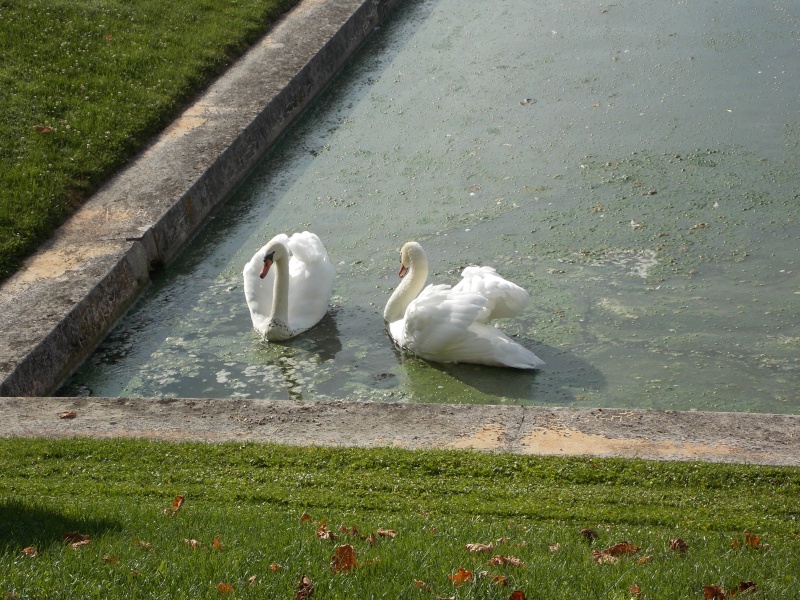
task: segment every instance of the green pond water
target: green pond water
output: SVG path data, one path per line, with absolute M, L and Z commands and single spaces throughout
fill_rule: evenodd
M 170 268 L 156 278 L 149 292 L 59 393 L 69 395 L 164 397 L 206 397 L 521 404 L 800 413 L 800 69 L 800 3 L 792 1 L 552 1 L 409 0 L 403 4 Z M 532 303 L 522 316 L 498 324 L 548 363 L 540 372 L 525 372 L 467 365 L 435 365 L 397 352 L 383 329 L 382 308 L 397 283 L 399 247 L 410 238 L 424 244 L 431 262 L 431 282 L 454 283 L 468 264 L 490 265 L 531 292 Z M 321 236 L 338 271 L 331 310 L 317 327 L 285 344 L 265 344 L 252 329 L 240 279 L 243 265 L 275 233 L 306 230 Z

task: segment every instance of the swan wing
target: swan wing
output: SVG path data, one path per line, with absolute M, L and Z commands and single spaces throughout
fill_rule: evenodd
M 290 282 L 289 286 L 289 324 L 292 329 L 302 330 L 313 326 L 326 314 L 332 293 L 335 276 L 335 269 L 320 238 L 315 234 L 306 231 L 293 234 L 286 244 L 292 254 L 289 263 Z
M 479 321 L 485 323 L 492 319 L 506 318 L 513 317 L 521 313 L 529 303 L 530 299 L 528 292 L 516 284 L 500 276 L 494 268 L 486 266 L 472 266 L 464 269 L 462 273 L 462 279 L 453 289 L 457 291 L 478 294 L 486 298 L 488 311 L 481 314 Z

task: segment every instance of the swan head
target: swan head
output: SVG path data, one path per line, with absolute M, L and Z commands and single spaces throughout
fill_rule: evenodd
M 264 254 L 263 265 L 259 276 L 262 280 L 267 275 L 272 265 L 276 262 L 289 257 L 290 253 L 287 247 L 283 243 L 272 241 L 265 246 L 261 250 Z
M 405 276 L 414 264 L 418 265 L 427 264 L 427 257 L 421 245 L 414 241 L 410 241 L 405 243 L 401 250 L 401 266 L 398 274 L 401 278 Z

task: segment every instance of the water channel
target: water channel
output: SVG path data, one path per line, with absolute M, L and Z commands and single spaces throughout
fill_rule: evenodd
M 800 2 L 712 0 L 703 2 L 512 0 L 490 3 L 473 0 L 407 0 L 183 253 L 60 392 L 67 395 L 163 397 L 206 397 L 521 404 L 800 413 L 800 77 Z M 409 238 L 423 243 L 431 261 L 431 281 L 454 284 L 467 264 L 488 264 L 532 293 L 526 313 L 499 325 L 548 363 L 540 372 L 525 372 L 467 365 L 435 365 L 397 352 L 384 331 L 382 308 L 397 283 L 398 249 Z M 321 236 L 338 271 L 332 306 L 320 325 L 283 345 L 262 343 L 252 329 L 242 290 L 241 269 L 256 250 L 276 233 L 306 230 Z

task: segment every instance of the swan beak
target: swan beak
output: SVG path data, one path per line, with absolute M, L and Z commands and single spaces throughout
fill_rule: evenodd
M 264 263 L 259 276 L 262 279 L 267 275 L 273 263 L 273 254 L 271 253 L 265 256 Z
M 409 269 L 404 265 L 401 262 L 401 267 L 398 274 L 400 278 L 403 278 L 407 273 Z

